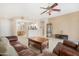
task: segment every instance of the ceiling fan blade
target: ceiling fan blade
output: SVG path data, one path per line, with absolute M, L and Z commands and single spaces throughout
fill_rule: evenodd
M 62 11 L 59 9 L 51 9 L 54 11 Z
M 47 9 L 48 8 L 42 7 L 39 8 L 43 9 Z
M 39 15 L 41 15 L 48 11 L 49 10 L 46 10 Z
M 55 3 L 50 7 L 53 8 L 59 4 L 57 3 Z

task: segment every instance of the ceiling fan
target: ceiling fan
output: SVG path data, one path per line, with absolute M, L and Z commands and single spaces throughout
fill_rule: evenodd
M 54 9 L 54 7 L 58 6 L 58 3 L 54 3 L 54 4 L 45 8 L 46 7 L 39 7 L 42 9 L 47 9 L 40 14 L 41 15 L 45 13 L 48 12 L 49 15 L 51 15 L 51 12 L 54 11 L 58 11 L 59 13 L 60 9 Z

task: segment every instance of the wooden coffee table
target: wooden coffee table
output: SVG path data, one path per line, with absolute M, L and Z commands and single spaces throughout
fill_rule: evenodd
M 28 38 L 28 45 L 29 47 L 31 43 L 32 46 L 34 44 L 38 46 L 40 50 L 41 54 L 42 52 L 43 47 L 45 47 L 43 48 L 48 47 L 49 43 L 48 44 L 48 39 L 43 37 L 30 37 L 32 38 Z

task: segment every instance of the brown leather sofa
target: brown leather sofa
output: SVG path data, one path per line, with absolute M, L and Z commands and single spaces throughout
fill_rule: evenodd
M 15 49 L 19 56 L 34 56 L 38 54 L 36 53 L 28 48 L 28 47 L 19 42 L 17 36 L 7 36 L 7 38 L 8 38 L 10 43 Z
M 7 36 L 7 38 L 8 38 L 10 43 L 16 50 L 18 52 L 24 49 L 27 49 L 27 46 L 24 45 L 19 42 L 17 37 L 15 36 Z
M 68 40 L 64 40 L 63 43 L 59 42 L 56 46 L 53 51 L 53 53 L 55 53 L 59 56 L 79 56 L 78 45 Z

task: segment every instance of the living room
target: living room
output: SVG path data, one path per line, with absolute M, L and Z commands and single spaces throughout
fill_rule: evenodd
M 78 24 L 79 20 L 79 3 L 12 3 L 14 4 L 10 3 L 2 3 L 4 4 L 0 4 L 0 36 L 2 40 L 3 42 L 4 40 L 5 45 L 2 43 L 0 43 L 4 45 L 1 46 L 3 46 L 0 52 L 1 55 L 14 56 L 18 56 L 16 55 L 21 56 L 63 56 L 61 55 L 67 56 L 72 55 L 72 56 L 76 55 L 79 56 L 79 52 L 78 54 L 79 49 L 79 35 L 78 37 L 79 33 L 79 25 L 78 27 L 79 23 Z M 67 48 L 71 50 L 67 50 L 67 51 L 63 48 L 59 50 L 61 50 L 64 51 L 62 50 L 66 51 L 58 54 L 55 53 L 58 51 L 53 51 L 57 49 L 56 47 L 61 44 L 59 42 L 63 43 L 64 44 L 68 45 L 74 48 Z M 52 9 L 50 7 L 50 10 L 48 6 L 50 6 L 54 5 L 55 4 L 58 6 L 54 7 L 54 10 L 61 10 L 59 11 L 54 11 L 48 12 Z M 40 14 L 46 10 L 45 8 L 49 9 L 48 10 L 48 11 L 42 14 Z M 6 52 L 6 47 L 8 48 L 7 53 Z M 41 8 L 42 6 L 43 8 L 43 9 Z M 67 53 L 68 51 L 69 53 L 69 54 Z M 78 51 L 76 51 L 77 49 Z M 7 38 L 4 38 L 5 37 Z

